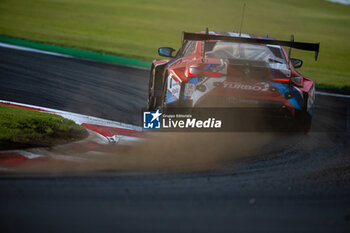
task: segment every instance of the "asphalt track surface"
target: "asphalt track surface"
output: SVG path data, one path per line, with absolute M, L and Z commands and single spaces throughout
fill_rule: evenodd
M 284 135 L 277 141 L 276 150 L 268 156 L 264 156 L 264 151 L 257 152 L 253 159 L 225 163 L 218 168 L 210 171 L 195 173 L 140 172 L 120 173 L 111 171 L 79 176 L 66 176 L 54 175 L 42 176 L 0 175 L 0 232 L 262 232 L 350 232 L 350 175 L 349 114 L 350 99 L 317 95 L 313 132 L 304 136 Z M 90 61 L 79 60 L 8 49 L 0 47 L 0 99 L 47 107 L 95 116 L 127 123 L 140 124 L 140 111 L 146 104 L 148 72 L 141 70 Z

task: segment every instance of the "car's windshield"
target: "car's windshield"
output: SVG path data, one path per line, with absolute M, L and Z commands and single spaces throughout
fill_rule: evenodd
M 285 64 L 285 60 L 280 47 L 272 45 L 261 45 L 241 43 L 226 42 L 220 41 L 215 42 L 211 41 L 207 41 L 205 47 L 206 53 L 206 57 L 211 58 L 235 59 L 254 60 L 269 62 L 281 63 Z

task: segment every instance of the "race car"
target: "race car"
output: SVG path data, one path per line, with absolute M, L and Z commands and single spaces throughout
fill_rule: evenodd
M 165 60 L 154 60 L 150 71 L 149 84 L 148 109 L 165 111 L 166 108 L 179 107 L 197 108 L 206 107 L 225 107 L 241 105 L 248 106 L 267 106 L 271 108 L 282 109 L 282 115 L 292 120 L 295 127 L 306 132 L 310 129 L 315 101 L 315 86 L 313 80 L 302 75 L 296 69 L 302 67 L 303 61 L 299 59 L 290 58 L 291 48 L 306 50 L 315 52 L 315 60 L 317 60 L 319 49 L 319 43 L 311 43 L 295 42 L 293 35 L 290 41 L 283 41 L 256 35 L 231 32 L 216 32 L 206 30 L 205 32 L 189 33 L 183 31 L 182 40 L 182 46 L 173 57 L 174 48 L 162 47 L 157 50 L 160 56 L 169 57 Z M 284 47 L 289 47 L 288 54 Z

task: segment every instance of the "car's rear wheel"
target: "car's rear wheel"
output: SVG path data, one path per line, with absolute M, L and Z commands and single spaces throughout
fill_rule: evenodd
M 150 111 L 154 111 L 160 108 L 161 104 L 161 100 L 162 96 L 161 97 L 163 80 L 161 77 L 162 77 L 162 69 L 158 69 L 152 66 L 151 73 L 150 71 L 149 86 L 148 105 L 148 110 Z
M 155 70 L 153 66 L 152 66 L 149 78 L 148 93 L 148 100 L 147 107 L 149 111 L 153 111 L 154 109 L 155 100 L 154 91 L 154 84 L 155 74 Z
M 309 104 L 309 98 L 310 98 L 305 92 L 304 97 L 304 105 L 302 110 L 300 111 L 297 110 L 295 114 L 293 125 L 293 130 L 301 133 L 305 133 L 305 134 L 309 132 L 311 128 L 312 120 L 312 116 L 308 111 L 309 107 L 310 108 L 312 107 L 308 106 Z M 313 98 L 315 97 L 310 97 Z
M 294 121 L 294 130 L 301 133 L 307 133 L 310 131 L 312 122 L 312 116 L 305 110 L 297 112 L 296 113 Z
M 162 90 L 162 94 L 160 100 L 160 105 L 159 107 L 163 113 L 166 109 L 167 105 L 166 101 L 167 93 L 167 72 L 166 72 L 163 79 L 164 81 L 163 80 Z

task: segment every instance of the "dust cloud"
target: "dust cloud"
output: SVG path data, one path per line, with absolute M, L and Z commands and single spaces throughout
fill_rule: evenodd
M 263 147 L 272 143 L 275 137 L 273 134 L 265 133 L 245 133 L 237 132 L 235 133 L 163 133 L 147 135 L 144 139 L 131 146 L 124 146 L 116 144 L 112 144 L 104 146 L 99 150 L 94 152 L 88 151 L 73 152 L 77 150 L 68 149 L 64 146 L 50 152 L 51 159 L 44 163 L 35 163 L 16 167 L 15 171 L 26 172 L 49 173 L 76 173 L 98 171 L 162 171 L 185 172 L 193 172 L 208 171 L 225 162 L 232 161 L 253 155 Z M 74 160 L 68 159 L 64 160 L 55 158 L 68 156 Z

